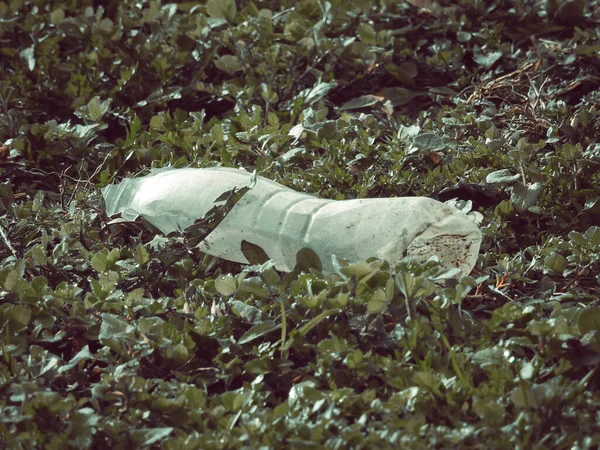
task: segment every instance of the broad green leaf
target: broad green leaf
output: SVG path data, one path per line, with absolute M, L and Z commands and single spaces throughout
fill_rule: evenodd
M 494 346 L 489 348 L 481 349 L 475 352 L 471 357 L 473 362 L 481 367 L 486 369 L 495 370 L 499 367 L 505 367 L 507 363 L 506 358 L 507 351 L 498 346 Z
M 580 233 L 576 231 L 571 231 L 568 235 L 569 239 L 578 245 L 584 248 L 587 247 L 587 241 L 585 237 Z
M 511 196 L 511 200 L 516 209 L 522 211 L 527 211 L 537 203 L 543 189 L 542 183 L 534 183 L 530 185 L 524 185 L 518 182 L 513 185 Z
M 184 344 L 180 343 L 172 347 L 167 349 L 167 357 L 172 360 L 176 365 L 181 366 L 188 362 L 189 358 L 189 352 L 187 347 Z
M 334 82 L 326 82 L 318 81 L 313 87 L 302 92 L 299 96 L 304 96 L 304 100 L 306 104 L 311 105 L 321 100 L 333 89 L 338 85 Z M 298 126 L 303 127 L 300 123 Z M 293 132 L 290 130 L 290 134 Z
M 516 407 L 520 409 L 524 409 L 537 408 L 543 404 L 546 388 L 542 385 L 534 385 L 530 387 L 522 384 L 515 388 L 510 396 L 511 400 Z
M 232 21 L 235 19 L 237 10 L 235 0 L 209 0 L 206 4 L 206 10 L 209 16 L 213 18 L 223 18 Z
M 144 245 L 140 243 L 136 247 L 134 254 L 135 261 L 141 266 L 145 265 L 149 260 L 149 255 Z
M 498 401 L 494 399 L 486 401 L 477 397 L 474 397 L 472 403 L 472 407 L 475 413 L 480 417 L 486 421 L 492 424 L 496 424 L 501 423 L 504 418 L 505 412 L 505 408 Z
M 94 255 L 91 260 L 91 264 L 94 269 L 95 270 L 99 273 L 100 273 L 104 272 L 107 268 L 107 254 L 103 252 L 99 252 Z
M 267 299 L 270 293 L 266 286 L 264 281 L 259 277 L 249 277 L 239 282 L 238 291 L 236 292 L 251 294 L 257 298 L 262 299 Z
M 264 359 L 255 359 L 245 363 L 243 367 L 248 372 L 257 375 L 270 373 L 272 370 L 268 361 Z
M 418 91 L 413 91 L 406 88 L 400 87 L 391 87 L 387 88 L 384 88 L 376 94 L 382 97 L 381 102 L 389 101 L 394 107 L 406 105 L 411 102 L 415 97 L 426 95 L 422 92 Z
M 412 61 L 406 61 L 401 63 L 398 67 L 401 73 L 406 77 L 411 79 L 416 77 L 418 73 L 418 66 Z
M 424 133 L 419 135 L 414 138 L 414 143 L 417 147 L 431 151 L 438 151 L 444 149 L 446 145 L 443 138 L 438 135 L 434 133 Z
M 29 71 L 33 71 L 36 66 L 35 49 L 34 45 L 30 47 L 22 50 L 19 54 L 19 55 L 27 64 Z
M 415 277 L 407 272 L 401 272 L 396 275 L 395 280 L 396 285 L 400 291 L 406 298 L 410 300 L 428 296 L 432 294 L 435 290 L 435 285 L 427 279 L 420 277 Z
M 96 121 L 100 120 L 107 111 L 110 103 L 109 101 L 103 102 L 100 101 L 99 97 L 95 96 L 88 102 L 87 107 L 88 116 L 91 121 Z
M 226 408 L 233 412 L 237 411 L 241 408 L 243 404 L 244 396 L 236 391 L 231 391 L 223 394 L 221 397 L 223 404 Z
M 129 324 L 120 317 L 115 315 L 105 313 L 101 315 L 102 321 L 98 338 L 104 345 L 106 345 L 114 351 L 120 353 L 123 349 L 121 343 L 125 343 L 132 344 L 137 341 L 135 334 L 135 328 Z
M 11 332 L 20 332 L 26 328 L 31 318 L 31 310 L 28 306 L 24 305 L 12 305 L 8 311 L 7 315 L 9 320 Z
M 594 248 L 600 244 L 600 227 L 596 226 L 591 226 L 593 227 L 588 228 L 585 233 L 584 236 L 590 247 L 590 248 Z
M 245 321 L 256 324 L 268 319 L 268 316 L 264 314 L 261 310 L 253 306 L 240 301 L 235 300 L 231 303 L 233 312 Z
M 479 46 L 475 46 L 474 49 L 473 60 L 480 66 L 486 69 L 488 69 L 499 60 L 502 56 L 502 51 L 496 51 L 484 52 Z
M 4 283 L 4 289 L 9 292 L 13 291 L 17 285 L 20 278 L 18 272 L 15 270 L 11 270 L 6 276 Z
M 371 95 L 364 95 L 355 98 L 344 103 L 339 109 L 342 111 L 357 109 L 368 107 L 376 104 L 384 100 L 381 96 Z
M 583 0 L 565 0 L 567 1 L 557 2 L 558 6 L 551 18 L 553 23 L 568 26 L 575 26 L 580 24 L 584 19 L 584 14 L 586 2 Z
M 413 374 L 412 380 L 418 385 L 424 388 L 433 393 L 437 396 L 441 396 L 441 392 L 440 390 L 441 386 L 441 382 L 436 374 L 429 372 L 420 371 Z
M 50 22 L 51 24 L 56 25 L 63 21 L 65 17 L 65 14 L 64 10 L 60 8 L 55 8 L 50 15 Z
M 311 268 L 320 271 L 322 270 L 322 264 L 320 259 L 318 255 L 311 248 L 305 247 L 300 249 L 296 255 L 296 265 L 295 270 L 303 272 L 309 272 Z
M 595 331 L 600 332 L 600 307 L 588 307 L 583 309 L 577 318 L 577 325 L 581 334 L 584 335 L 591 331 Z
M 535 368 L 531 362 L 527 361 L 523 365 L 520 370 L 519 373 L 520 378 L 524 380 L 530 380 L 533 376 L 535 372 Z
M 243 70 L 243 65 L 238 58 L 234 55 L 224 55 L 220 57 L 215 61 L 215 66 L 219 69 L 231 75 L 232 75 L 236 72 Z
M 379 288 L 372 295 L 370 299 L 367 304 L 367 314 L 374 314 L 382 312 L 386 310 L 389 303 L 388 297 L 383 289 Z
M 372 26 L 366 23 L 362 23 L 358 28 L 358 33 L 360 40 L 366 44 L 372 45 L 376 44 L 376 32 Z
M 354 351 L 347 355 L 347 356 L 344 360 L 344 364 L 345 364 L 351 369 L 356 369 L 362 361 L 364 357 L 364 356 L 363 352 L 359 349 L 355 349 Z
M 341 309 L 345 308 L 348 304 L 350 297 L 350 293 L 346 292 L 347 293 L 341 293 L 334 298 L 326 300 L 326 304 L 328 307 Z
M 259 265 L 269 261 L 269 257 L 263 249 L 257 245 L 256 245 L 245 240 L 242 240 L 241 245 L 241 250 L 243 254 L 250 264 L 255 265 Z
M 373 267 L 365 261 L 358 261 L 340 269 L 341 273 L 348 277 L 354 277 L 358 280 L 360 280 L 367 276 L 371 277 L 374 273 Z
M 281 326 L 270 320 L 268 320 L 261 323 L 258 323 L 254 325 L 245 333 L 239 339 L 237 343 L 241 345 L 245 344 L 281 328 Z
M 77 366 L 80 361 L 93 360 L 96 358 L 90 353 L 89 346 L 85 345 L 67 364 L 63 366 L 58 369 L 58 373 L 62 373 L 67 372 L 73 368 Z
M 229 275 L 225 275 L 220 277 L 215 280 L 215 287 L 218 293 L 226 297 L 233 295 L 237 290 L 238 287 L 236 279 Z
M 326 319 L 330 316 L 337 313 L 342 311 L 338 309 L 329 309 L 320 313 L 319 315 L 312 319 L 299 329 L 298 331 L 301 336 L 305 336 L 307 334 L 316 326 L 322 321 Z
M 139 445 L 147 446 L 161 441 L 167 437 L 173 432 L 174 428 L 172 427 L 157 427 L 155 428 L 145 428 L 135 429 L 131 432 L 131 436 L 135 442 Z
M 458 31 L 457 34 L 457 40 L 462 43 L 465 43 L 470 41 L 472 37 L 472 34 L 468 32 L 462 31 Z
M 567 261 L 565 257 L 557 253 L 553 253 L 546 258 L 544 262 L 545 267 L 553 271 L 561 273 L 566 269 L 567 265 Z
M 501 169 L 491 173 L 486 176 L 486 183 L 491 184 L 496 184 L 511 185 L 518 181 L 522 176 L 517 174 L 513 174 L 509 169 Z

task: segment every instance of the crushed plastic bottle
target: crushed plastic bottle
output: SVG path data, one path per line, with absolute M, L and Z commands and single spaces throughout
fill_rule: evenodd
M 199 245 L 199 249 L 208 254 L 236 262 L 248 263 L 241 250 L 241 241 L 245 240 L 261 247 L 274 262 L 278 270 L 288 272 L 294 269 L 297 251 L 305 247 L 311 248 L 320 257 L 325 271 L 333 272 L 332 254 L 350 261 L 363 260 L 373 256 L 386 260 L 393 265 L 407 254 L 423 259 L 436 255 L 445 268 L 460 268 L 460 275 L 468 275 L 474 266 L 480 247 L 482 236 L 477 224 L 461 211 L 427 197 L 374 198 L 336 201 L 318 198 L 309 194 L 297 192 L 266 178 L 258 176 L 254 179 L 250 173 L 235 169 L 225 168 L 191 169 L 161 169 L 143 177 L 123 180 L 120 184 L 107 186 L 102 191 L 108 216 L 120 213 L 125 220 L 135 220 L 139 215 L 166 234 L 186 228 L 219 204 L 214 201 L 225 192 L 251 186 L 212 232 Z

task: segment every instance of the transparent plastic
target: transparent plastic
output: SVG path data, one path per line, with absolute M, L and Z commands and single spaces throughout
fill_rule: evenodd
M 224 259 L 244 263 L 248 262 L 241 251 L 241 241 L 246 240 L 261 247 L 274 262 L 277 269 L 283 271 L 293 271 L 297 251 L 306 246 L 318 253 L 325 271 L 333 271 L 332 254 L 350 261 L 363 260 L 373 256 L 386 260 L 393 265 L 406 254 L 425 259 L 436 254 L 445 268 L 460 268 L 461 276 L 470 273 L 476 261 L 482 237 L 477 224 L 461 211 L 427 197 L 378 198 L 336 201 L 318 198 L 312 195 L 297 192 L 266 178 L 258 176 L 255 183 L 243 196 L 217 227 L 199 245 L 201 251 Z M 123 180 L 120 184 L 105 187 L 102 191 L 108 216 L 120 213 L 124 219 L 133 220 L 141 215 L 165 234 L 184 229 L 217 205 L 214 201 L 223 193 L 232 189 L 251 186 L 251 174 L 241 170 L 226 168 L 178 169 L 156 171 L 144 177 Z

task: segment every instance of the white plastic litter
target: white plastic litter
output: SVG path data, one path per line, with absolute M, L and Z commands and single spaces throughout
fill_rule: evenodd
M 297 251 L 308 246 L 320 257 L 325 271 L 333 271 L 332 254 L 350 261 L 363 260 L 375 256 L 394 264 L 406 254 L 425 259 L 436 254 L 445 268 L 460 268 L 460 275 L 468 275 L 475 264 L 482 238 L 481 233 L 476 223 L 460 211 L 430 198 L 416 197 L 347 200 L 341 201 L 322 199 L 292 190 L 271 180 L 258 176 L 255 183 L 243 196 L 217 227 L 198 245 L 201 251 L 224 259 L 244 263 L 248 262 L 241 251 L 241 241 L 246 240 L 261 247 L 274 262 L 278 270 L 289 272 L 294 269 Z M 144 177 L 123 180 L 120 184 L 105 187 L 102 191 L 108 215 L 120 214 L 124 219 L 134 220 L 140 215 L 164 233 L 183 230 L 203 216 L 216 205 L 214 201 L 223 193 L 231 190 L 251 186 L 251 174 L 241 170 L 226 168 L 178 169 L 156 171 Z

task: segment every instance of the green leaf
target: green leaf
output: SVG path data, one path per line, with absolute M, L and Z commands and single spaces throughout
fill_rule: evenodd
M 236 72 L 243 70 L 243 65 L 238 58 L 234 55 L 224 55 L 220 57 L 215 61 L 215 66 L 219 69 L 231 75 L 232 75 Z
M 355 349 L 352 353 L 348 354 L 346 358 L 344 360 L 344 364 L 346 364 L 350 369 L 354 369 L 358 368 L 364 357 L 364 353 L 359 349 Z
M 62 373 L 67 372 L 78 365 L 79 362 L 84 361 L 91 360 L 95 360 L 95 357 L 90 353 L 88 345 L 85 345 L 67 364 L 63 366 L 58 369 L 58 373 Z
M 322 271 L 322 264 L 320 259 L 316 252 L 306 246 L 297 252 L 296 257 L 296 265 L 294 270 L 307 273 L 310 272 L 310 269 L 314 269 L 318 271 Z
M 440 390 L 441 386 L 441 382 L 436 374 L 429 372 L 420 371 L 415 373 L 412 378 L 415 383 L 420 386 L 435 394 L 436 396 L 441 397 L 441 392 Z
M 90 263 L 94 269 L 95 270 L 99 273 L 100 273 L 104 272 L 107 268 L 107 257 L 108 253 L 106 252 L 100 252 L 95 254 L 92 258 Z
M 223 18 L 232 21 L 235 19 L 237 10 L 235 0 L 209 0 L 206 4 L 206 10 L 208 15 L 213 18 Z
M 538 199 L 542 193 L 543 187 L 542 183 L 534 183 L 530 185 L 524 185 L 518 182 L 513 185 L 511 196 L 511 200 L 516 209 L 520 211 L 525 211 L 530 210 L 533 206 L 537 204 Z
M 145 265 L 149 260 L 149 255 L 144 245 L 140 243 L 136 247 L 134 254 L 135 261 L 141 266 Z
M 487 422 L 491 424 L 498 424 L 502 422 L 504 418 L 505 414 L 505 408 L 494 399 L 486 401 L 475 396 L 472 402 L 474 412 L 480 417 Z
M 180 343 L 167 350 L 167 357 L 172 360 L 178 366 L 182 366 L 188 362 L 189 358 L 189 352 L 187 347 L 184 344 Z
M 156 428 L 144 428 L 136 429 L 131 432 L 131 435 L 134 441 L 139 445 L 143 445 L 147 446 L 155 443 L 161 441 L 167 437 L 173 432 L 174 428 L 172 427 L 158 427 Z
M 215 280 L 215 287 L 218 293 L 226 297 L 233 295 L 237 290 L 238 286 L 235 278 L 229 275 L 221 276 Z
M 233 412 L 239 411 L 243 404 L 244 396 L 236 391 L 231 391 L 223 394 L 221 397 L 223 404 L 227 409 Z
M 26 328 L 31 318 L 31 310 L 28 306 L 22 305 L 12 305 L 8 311 L 8 316 L 11 332 L 20 332 Z
M 6 276 L 4 283 L 4 289 L 9 292 L 13 292 L 18 283 L 20 278 L 18 272 L 15 270 L 10 270 Z
M 367 277 L 373 276 L 375 271 L 371 265 L 365 261 L 359 261 L 340 268 L 340 273 L 348 277 L 355 277 L 356 280 L 361 280 Z
M 424 133 L 419 135 L 414 138 L 414 143 L 417 147 L 431 151 L 438 151 L 444 149 L 446 145 L 443 138 L 438 135 L 434 133 Z
M 406 61 L 401 63 L 398 67 L 398 68 L 400 72 L 405 78 L 412 79 L 416 77 L 418 73 L 418 66 L 412 61 Z
M 245 363 L 243 367 L 248 372 L 257 375 L 266 374 L 271 373 L 272 370 L 268 361 L 264 359 L 255 359 Z
M 259 309 L 253 306 L 240 301 L 236 300 L 232 302 L 232 311 L 242 319 L 245 321 L 252 323 L 261 323 L 269 318 Z
M 422 92 L 414 91 L 401 87 L 392 87 L 388 88 L 384 88 L 377 93 L 383 97 L 381 100 L 382 102 L 389 101 L 392 106 L 396 107 L 405 105 L 411 102 L 415 97 L 426 95 Z
M 457 41 L 462 42 L 460 43 L 465 43 L 470 41 L 472 37 L 472 34 L 468 32 L 462 31 L 458 31 L 457 34 Z
M 435 290 L 435 285 L 427 279 L 420 277 L 415 277 L 409 273 L 405 272 L 401 272 L 396 275 L 395 280 L 396 285 L 400 291 L 406 298 L 410 300 L 428 296 L 432 294 Z
M 50 23 L 53 25 L 57 25 L 64 20 L 65 16 L 65 14 L 64 10 L 60 8 L 55 8 L 50 15 Z
M 474 48 L 473 60 L 480 66 L 486 69 L 488 69 L 498 61 L 502 56 L 502 51 L 496 51 L 484 52 L 480 47 L 476 46 Z
M 304 102 L 309 105 L 311 105 L 321 100 L 333 89 L 338 85 L 334 82 L 326 82 L 318 81 L 313 87 L 302 92 L 299 96 L 304 96 Z M 297 124 L 293 129 L 289 131 L 292 136 L 292 130 L 296 127 L 300 127 L 300 134 L 304 129 L 301 124 Z
M 104 345 L 106 345 L 114 351 L 120 353 L 122 350 L 121 342 L 132 344 L 137 341 L 135 334 L 135 328 L 118 316 L 105 313 L 101 315 L 102 321 L 98 338 Z
M 557 253 L 553 253 L 546 258 L 544 262 L 545 267 L 553 271 L 561 273 L 566 269 L 567 265 L 567 261 L 565 257 Z
M 29 71 L 33 71 L 35 69 L 36 65 L 35 50 L 34 46 L 31 46 L 31 47 L 24 49 L 20 51 L 19 55 L 27 64 Z
M 584 236 L 590 248 L 592 248 L 597 247 L 600 243 L 600 227 L 596 226 L 590 226 L 592 227 L 588 228 L 584 234 Z
M 264 250 L 259 246 L 249 242 L 245 240 L 242 240 L 241 245 L 241 250 L 243 254 L 250 264 L 255 265 L 260 265 L 267 262 L 270 259 Z
M 521 179 L 521 175 L 516 174 L 512 174 L 509 169 L 502 169 L 493 172 L 487 175 L 486 179 L 486 183 L 491 184 L 511 185 Z
M 358 33 L 360 40 L 366 44 L 372 45 L 376 44 L 376 32 L 372 26 L 366 23 L 362 23 L 358 28 Z
M 572 26 L 579 25 L 582 21 L 584 17 L 585 5 L 585 0 L 567 0 L 561 2 L 552 17 L 552 23 L 568 26 Z
M 386 310 L 389 303 L 388 298 L 383 289 L 379 288 L 372 295 L 370 299 L 367 304 L 367 314 L 374 314 L 382 312 Z
M 576 231 L 570 231 L 568 235 L 569 239 L 575 243 L 579 246 L 583 248 L 587 248 L 587 241 L 585 237 L 580 233 Z
M 101 102 L 99 97 L 94 97 L 88 102 L 87 107 L 88 118 L 92 121 L 95 122 L 100 120 L 108 110 L 110 106 L 110 98 L 103 102 Z
M 45 265 L 46 263 L 46 253 L 40 244 L 36 244 L 32 249 L 32 256 L 35 261 L 39 264 L 41 265 Z
M 350 297 L 350 293 L 346 292 L 347 293 L 342 293 L 338 294 L 335 298 L 329 299 L 327 299 L 325 304 L 329 307 L 342 309 L 346 307 L 348 305 Z
M 307 334 L 322 321 L 326 319 L 333 314 L 339 313 L 342 311 L 336 308 L 334 309 L 329 309 L 322 312 L 317 316 L 308 322 L 298 330 L 300 336 L 304 336 Z
M 577 321 L 577 325 L 581 334 L 584 335 L 591 331 L 600 331 L 600 307 L 588 307 L 582 309 L 580 314 L 578 314 Z
M 265 335 L 270 333 L 281 328 L 281 326 L 270 320 L 268 320 L 261 323 L 258 323 L 254 325 L 245 333 L 238 339 L 237 344 L 241 345 L 245 344 Z
M 531 362 L 527 361 L 522 366 L 519 372 L 519 375 L 521 379 L 526 380 L 530 380 L 533 376 L 535 372 L 535 368 Z
M 265 285 L 265 283 L 261 277 L 250 277 L 246 278 L 239 282 L 238 293 L 244 293 L 251 294 L 260 299 L 267 299 L 270 293 L 268 289 Z
M 344 103 L 339 109 L 342 111 L 357 109 L 368 107 L 374 105 L 383 100 L 380 96 L 373 95 L 365 95 L 354 98 Z

